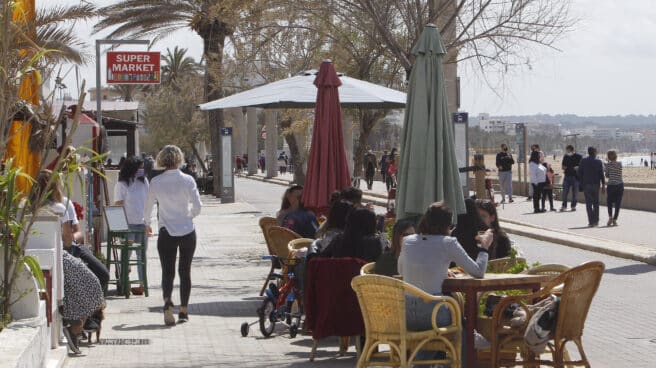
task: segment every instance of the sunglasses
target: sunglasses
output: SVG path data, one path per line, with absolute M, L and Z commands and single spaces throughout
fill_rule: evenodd
M 414 233 L 405 232 L 401 234 L 402 237 L 406 237 L 411 235 L 415 235 L 415 233 Z

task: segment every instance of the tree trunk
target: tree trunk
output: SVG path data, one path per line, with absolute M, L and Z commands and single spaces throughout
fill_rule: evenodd
M 301 154 L 298 143 L 294 134 L 290 132 L 286 133 L 283 131 L 290 128 L 292 124 L 292 119 L 286 119 L 280 122 L 280 127 L 283 132 L 283 136 L 289 147 L 291 159 L 293 164 L 294 170 L 294 184 L 304 185 L 306 180 L 305 174 L 303 170 L 303 162 Z
M 367 151 L 367 147 L 368 139 L 377 122 L 386 115 L 386 112 L 382 110 L 368 110 L 359 112 L 360 118 L 360 132 L 357 144 L 354 150 L 354 176 L 363 176 L 363 166 L 364 156 Z
M 224 46 L 226 37 L 232 33 L 225 23 L 220 22 L 215 19 L 208 19 L 204 22 L 200 22 L 197 31 L 204 41 L 204 56 L 206 60 L 205 87 L 205 100 L 209 102 L 223 97 L 223 90 L 222 86 L 223 72 L 222 63 Z M 224 124 L 224 119 L 223 110 L 208 110 L 208 121 L 210 136 L 212 159 L 213 185 L 213 192 L 215 196 L 220 197 L 221 179 L 221 169 L 220 164 L 221 160 L 220 131 Z
M 196 150 L 195 142 L 191 142 L 190 144 L 192 149 L 192 151 L 197 160 L 198 160 L 199 164 L 204 172 L 207 173 L 208 171 L 203 159 L 200 155 L 197 149 Z

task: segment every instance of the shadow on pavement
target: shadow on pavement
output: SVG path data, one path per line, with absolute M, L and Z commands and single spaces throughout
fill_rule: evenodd
M 112 330 L 119 331 L 139 331 L 160 330 L 171 329 L 173 326 L 167 326 L 163 324 L 153 324 L 139 325 L 129 326 L 125 324 L 118 325 L 112 326 Z M 161 314 L 161 307 L 159 311 Z
M 647 273 L 656 271 L 656 267 L 646 264 L 634 264 L 608 269 L 604 272 L 606 273 L 618 275 L 635 275 Z
M 253 320 L 257 319 L 257 315 L 256 311 L 261 303 L 261 300 L 248 301 L 240 300 L 235 301 L 208 302 L 202 303 L 193 303 L 189 304 L 189 312 L 190 316 L 196 315 L 207 316 L 232 317 L 242 317 Z M 153 313 L 162 313 L 162 307 L 157 307 L 149 307 L 148 310 Z

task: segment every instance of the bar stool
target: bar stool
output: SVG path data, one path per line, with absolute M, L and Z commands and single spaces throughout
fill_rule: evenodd
M 109 283 L 117 285 L 118 294 L 129 298 L 132 284 L 143 284 L 144 290 L 144 295 L 148 298 L 147 263 L 147 254 L 145 245 L 142 243 L 137 243 L 128 239 L 133 235 L 140 235 L 141 239 L 145 239 L 146 235 L 144 231 L 134 231 L 129 229 L 125 212 L 123 206 L 109 206 L 104 208 L 104 212 L 108 227 L 108 231 L 106 255 L 106 267 L 110 270 L 110 265 L 114 265 L 115 271 L 115 279 L 110 279 Z M 140 272 L 143 276 L 143 280 L 131 280 L 129 271 L 131 266 L 137 266 Z M 140 253 L 140 257 L 131 260 L 132 251 Z M 104 290 L 106 294 L 108 290 Z

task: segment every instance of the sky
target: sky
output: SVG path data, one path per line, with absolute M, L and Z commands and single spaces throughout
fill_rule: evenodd
M 458 68 L 461 81 L 461 110 L 474 115 L 485 112 L 495 115 L 570 114 L 594 116 L 605 115 L 656 114 L 653 89 L 656 83 L 656 7 L 653 0 L 572 0 L 571 14 L 579 20 L 573 29 L 554 45 L 559 51 L 545 48 L 531 49 L 531 69 L 524 68 L 514 70 L 506 76 L 500 86 L 493 89 L 486 85 L 479 75 L 465 65 Z M 202 53 L 201 39 L 190 30 L 179 30 L 153 46 L 152 51 L 165 52 L 167 47 L 181 46 L 187 48 L 189 55 L 199 59 Z M 95 40 L 100 35 L 91 35 L 91 28 L 95 20 L 88 23 L 78 23 L 74 26 L 84 40 L 88 40 L 88 52 L 95 55 Z M 86 79 L 88 88 L 95 86 L 95 61 L 91 60 L 90 65 L 80 68 L 80 77 Z M 74 68 L 64 80 L 72 95 L 77 93 Z M 80 0 L 49 0 L 47 4 L 75 4 Z M 96 4 L 107 4 L 115 0 L 95 0 Z M 63 66 L 62 75 L 70 70 L 71 66 Z M 120 50 L 138 50 L 123 45 Z

